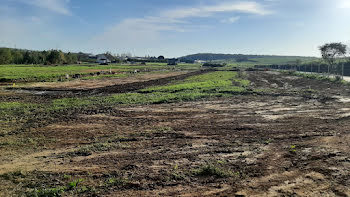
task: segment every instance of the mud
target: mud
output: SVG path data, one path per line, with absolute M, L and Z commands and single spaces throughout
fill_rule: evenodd
M 128 83 L 124 83 L 113 85 L 94 88 L 78 88 L 80 89 L 72 88 L 57 88 L 35 87 L 25 87 L 17 88 L 9 87 L 5 90 L 13 90 L 22 93 L 27 92 L 31 92 L 37 95 L 44 95 L 60 97 L 81 96 L 101 95 L 130 92 L 145 88 L 151 86 L 164 85 L 175 80 L 182 80 L 191 76 L 202 74 L 215 71 L 216 70 L 212 70 L 206 69 L 207 70 L 202 70 L 171 76 L 144 81 L 144 80 Z
M 263 90 L 258 93 L 232 96 L 231 98 L 224 98 L 182 103 L 149 105 L 118 106 L 111 108 L 95 106 L 88 110 L 68 112 L 50 116 L 52 121 L 46 120 L 46 116 L 37 119 L 30 124 L 23 124 L 32 129 L 16 134 L 0 138 L 1 142 L 11 138 L 15 139 L 31 138 L 35 143 L 24 143 L 19 150 L 11 146 L 1 146 L 0 173 L 1 174 L 22 170 L 28 174 L 7 180 L 0 177 L 1 188 L 4 194 L 13 195 L 39 187 L 50 188 L 65 184 L 64 175 L 69 175 L 75 178 L 83 178 L 85 185 L 96 189 L 74 194 L 80 196 L 350 196 L 350 154 L 348 150 L 350 146 L 350 103 L 346 102 L 350 97 L 349 87 L 344 85 L 293 77 L 275 72 L 252 72 L 246 72 L 253 88 Z M 230 174 L 226 178 L 213 175 L 201 176 L 194 173 L 207 164 L 213 165 Z M 107 142 L 111 146 L 106 150 L 93 151 L 89 156 L 74 155 L 81 147 L 94 145 Z M 128 86 L 121 90 L 130 91 L 150 85 L 161 84 L 175 78 Z M 114 86 L 98 90 L 114 93 L 122 89 Z M 109 178 L 119 178 L 126 181 L 116 184 L 108 184 Z M 49 123 L 36 125 L 43 118 Z

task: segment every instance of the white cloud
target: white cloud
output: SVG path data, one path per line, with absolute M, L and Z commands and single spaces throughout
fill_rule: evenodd
M 46 9 L 53 12 L 64 15 L 72 15 L 71 11 L 69 9 L 67 4 L 71 1 L 67 0 L 24 0 L 24 1 L 22 0 L 22 2 L 41 8 Z
M 237 14 L 242 13 L 256 15 L 264 15 L 272 13 L 270 10 L 265 9 L 263 5 L 253 1 L 246 2 L 240 1 L 233 1 L 227 2 L 222 3 L 222 2 L 212 5 L 202 5 L 198 6 L 177 8 L 163 11 L 157 15 L 140 18 L 130 18 L 122 21 L 111 28 L 106 29 L 104 33 L 98 36 L 94 40 L 94 42 L 104 46 L 108 43 L 116 46 L 125 45 L 130 46 L 134 44 L 136 45 L 142 43 L 153 43 L 163 39 L 161 38 L 167 35 L 161 33 L 163 32 L 185 32 L 192 31 L 195 29 L 200 29 L 204 27 L 195 24 L 191 24 L 189 19 L 193 18 L 212 17 L 221 13 L 235 13 Z M 221 22 L 232 23 L 240 19 L 240 16 L 236 16 L 228 19 L 221 20 Z
M 223 19 L 222 18 L 221 23 L 233 23 L 237 22 L 240 18 L 240 16 L 234 16 L 236 17 L 231 17 L 227 19 Z
M 224 3 L 217 4 L 215 5 L 203 6 L 187 8 L 180 8 L 172 10 L 165 11 L 161 13 L 161 16 L 169 18 L 173 18 L 177 19 L 193 17 L 208 17 L 216 13 L 231 12 L 245 13 L 252 14 L 265 15 L 271 13 L 271 11 L 267 10 L 260 4 L 256 2 L 226 2 Z
M 348 0 L 340 0 L 338 7 L 344 9 L 349 9 L 350 7 L 350 1 Z

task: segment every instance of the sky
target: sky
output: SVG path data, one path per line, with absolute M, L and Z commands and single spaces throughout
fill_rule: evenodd
M 265 55 L 320 56 L 318 48 L 322 44 L 332 42 L 342 42 L 350 45 L 350 0 L 225 0 L 82 0 L 0 0 L 0 47 L 6 47 L 39 50 L 59 49 L 64 51 L 92 53 L 96 54 L 108 51 L 114 54 L 129 53 L 138 56 L 154 56 L 179 57 L 185 55 L 197 53 L 256 54 Z

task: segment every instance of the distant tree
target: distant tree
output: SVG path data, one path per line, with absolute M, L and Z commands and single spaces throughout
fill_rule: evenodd
M 12 57 L 11 50 L 7 48 L 0 48 L 0 64 L 8 64 L 12 63 Z
M 158 60 L 164 60 L 166 58 L 164 56 L 160 56 L 159 55 Z
M 330 74 L 331 70 L 334 70 L 337 58 L 345 56 L 347 48 L 346 45 L 345 45 L 341 43 L 330 43 L 322 45 L 320 48 L 319 48 L 321 52 L 322 57 L 324 60 L 328 65 L 328 75 Z
M 34 52 L 31 52 L 31 62 L 29 63 L 36 64 L 40 64 L 41 63 L 40 56 L 41 53 L 36 51 L 32 51 Z
M 42 51 L 40 55 L 40 63 L 42 64 L 46 64 L 47 62 L 47 58 L 49 54 L 47 51 Z
M 22 64 L 23 62 L 23 54 L 18 50 L 14 50 L 12 51 L 12 55 L 13 63 L 16 64 Z
M 77 55 L 69 52 L 65 55 L 66 63 L 72 64 L 77 62 L 78 60 L 78 59 Z
M 295 61 L 295 65 L 299 68 L 297 70 L 301 71 L 300 70 L 300 66 L 302 62 L 300 59 L 296 59 Z
M 59 58 L 58 63 L 60 64 L 68 62 L 66 60 L 65 54 L 61 51 L 59 51 Z
M 248 58 L 246 56 L 240 55 L 234 58 L 236 62 L 243 62 L 248 61 Z
M 26 64 L 27 64 L 31 63 L 31 59 L 30 52 L 29 51 L 25 51 L 23 57 L 23 62 L 21 63 Z
M 107 51 L 104 55 L 111 61 L 115 61 L 116 57 L 114 55 L 113 56 L 111 52 Z
M 60 52 L 56 50 L 51 50 L 47 58 L 48 63 L 55 64 L 59 64 L 60 62 Z

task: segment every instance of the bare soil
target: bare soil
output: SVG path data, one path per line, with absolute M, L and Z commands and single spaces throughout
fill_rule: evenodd
M 64 175 L 70 175 L 72 179 L 83 178 L 85 186 L 92 189 L 85 192 L 74 193 L 75 196 L 302 196 L 350 196 L 350 90 L 348 86 L 290 76 L 276 72 L 247 72 L 253 88 L 265 90 L 255 94 L 237 95 L 230 98 L 222 98 L 182 103 L 107 107 L 95 106 L 90 109 L 53 115 L 47 120 L 40 117 L 22 125 L 26 131 L 0 137 L 0 144 L 7 142 L 19 142 L 24 139 L 32 139 L 28 142 L 23 142 L 20 146 L 10 145 L 0 145 L 0 175 L 21 171 L 20 175 L 14 175 L 9 178 L 0 178 L 0 196 L 15 196 L 43 187 L 51 188 L 63 185 L 67 182 Z M 230 176 L 202 175 L 195 173 L 208 164 L 227 172 Z M 100 150 L 84 155 L 79 154 L 80 147 L 96 145 L 102 143 L 108 143 L 114 145 L 107 150 Z M 111 178 L 123 180 L 117 183 L 110 184 Z M 8 95 L 0 94 L 1 100 L 9 99 Z M 18 92 L 19 99 L 23 99 Z
M 175 76 L 183 74 L 184 74 L 188 71 L 179 71 L 175 72 L 168 72 L 164 73 L 160 72 L 160 73 L 135 74 L 131 77 L 113 78 L 105 78 L 90 80 L 79 79 L 77 80 L 62 82 L 54 82 L 48 83 L 46 82 L 34 83 L 29 86 L 36 88 L 42 88 L 65 89 L 74 89 L 79 90 L 99 88 L 107 86 L 118 85 L 130 83 L 147 81 L 162 78 Z M 28 87 L 28 85 L 25 86 Z

